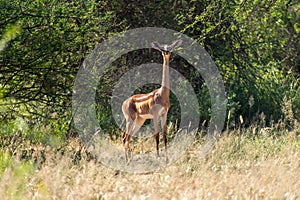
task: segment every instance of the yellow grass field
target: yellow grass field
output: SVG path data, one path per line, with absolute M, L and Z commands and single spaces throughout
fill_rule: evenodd
M 59 147 L 44 146 L 23 141 L 20 146 L 9 145 L 0 151 L 1 170 L 0 179 L 0 193 L 1 199 L 110 199 L 300 199 L 300 139 L 299 132 L 286 132 L 270 137 L 271 132 L 261 129 L 258 136 L 251 135 L 251 131 L 246 130 L 242 137 L 232 133 L 224 134 L 211 153 L 205 158 L 199 158 L 200 142 L 196 141 L 190 149 L 178 160 L 166 168 L 154 173 L 140 174 L 127 173 L 105 167 L 89 156 L 81 145 L 79 139 L 73 139 Z

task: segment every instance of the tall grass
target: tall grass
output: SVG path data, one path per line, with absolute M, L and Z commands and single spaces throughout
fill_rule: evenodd
M 243 128 L 239 130 L 229 131 L 222 136 L 211 153 L 203 160 L 199 156 L 202 138 L 194 143 L 188 151 L 174 163 L 158 172 L 141 175 L 122 172 L 118 170 L 108 168 L 98 163 L 85 149 L 77 137 L 53 146 L 49 144 L 26 142 L 26 139 L 13 140 L 9 137 L 5 138 L 2 135 L 2 141 L 9 140 L 2 148 L 0 152 L 1 163 L 0 168 L 0 193 L 1 199 L 300 199 L 300 128 L 298 124 L 292 132 L 284 129 L 256 127 Z M 23 141 L 17 148 L 11 148 L 15 145 L 11 142 Z M 22 156 L 26 152 L 26 157 Z

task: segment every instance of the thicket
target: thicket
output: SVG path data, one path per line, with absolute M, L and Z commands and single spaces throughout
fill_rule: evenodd
M 275 123 L 283 121 L 288 128 L 293 128 L 296 119 L 300 120 L 300 43 L 299 39 L 300 29 L 300 3 L 296 0 L 271 0 L 255 1 L 237 0 L 233 1 L 223 0 L 162 1 L 140 2 L 124 1 L 66 0 L 58 1 L 38 0 L 32 1 L 0 0 L 1 11 L 0 20 L 0 108 L 1 134 L 12 128 L 21 133 L 23 129 L 38 130 L 65 137 L 75 132 L 72 125 L 71 101 L 74 79 L 85 58 L 95 46 L 111 35 L 134 28 L 151 26 L 169 28 L 183 33 L 193 38 L 206 49 L 213 59 L 221 73 L 226 88 L 228 100 L 228 118 L 226 123 L 230 129 L 239 126 L 241 116 L 246 126 L 258 121 L 265 126 L 271 126 Z M 161 63 L 161 57 L 158 52 L 150 54 L 147 49 L 131 52 L 115 61 L 100 80 L 96 98 L 99 122 L 104 129 L 117 130 L 110 109 L 110 99 L 114 83 L 128 70 L 135 66 L 152 61 Z M 198 96 L 200 109 L 199 116 L 202 122 L 209 122 L 210 114 L 210 98 L 204 82 L 200 75 L 182 58 L 174 56 L 171 65 L 189 80 Z M 174 106 L 169 115 L 169 120 L 176 120 L 179 110 Z M 151 85 L 143 88 L 138 92 L 146 92 L 156 86 Z M 171 105 L 177 105 L 176 96 L 171 96 Z M 31 131 L 41 136 L 36 131 Z

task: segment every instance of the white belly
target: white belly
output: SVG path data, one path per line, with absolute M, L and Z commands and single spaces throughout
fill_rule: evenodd
M 145 114 L 138 115 L 141 117 L 145 119 L 153 119 L 153 114 L 149 113 Z M 158 115 L 159 117 L 163 115 L 165 112 L 165 111 L 164 107 L 161 107 L 158 111 Z
M 139 116 L 145 119 L 153 119 L 153 115 L 151 114 L 143 114 L 145 115 L 141 115 Z

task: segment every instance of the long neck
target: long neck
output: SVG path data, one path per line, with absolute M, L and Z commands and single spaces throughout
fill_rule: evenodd
M 169 74 L 169 62 L 170 56 L 168 55 L 166 55 L 162 58 L 164 58 L 163 65 L 162 83 L 161 85 L 162 91 L 164 93 L 168 96 L 169 96 L 170 85 Z

